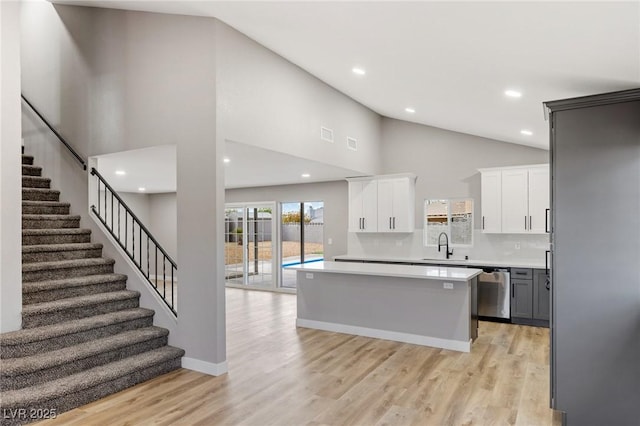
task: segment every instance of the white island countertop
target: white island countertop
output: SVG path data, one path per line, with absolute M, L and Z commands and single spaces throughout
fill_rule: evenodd
M 451 267 L 385 264 L 360 263 L 344 262 L 324 261 L 286 267 L 290 269 L 301 271 L 330 273 L 383 276 L 435 280 L 461 281 L 466 282 L 478 275 L 483 271 L 480 269 L 474 269 Z
M 446 264 L 485 267 L 503 267 L 522 268 L 545 269 L 545 265 L 544 260 L 530 259 L 507 260 L 477 259 L 468 260 L 462 259 L 429 259 L 413 257 L 374 256 L 364 255 L 339 255 L 334 257 L 335 260 L 363 262 L 402 262 L 416 264 Z

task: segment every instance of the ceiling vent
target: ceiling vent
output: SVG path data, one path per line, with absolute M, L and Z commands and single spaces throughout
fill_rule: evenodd
M 347 137 L 347 145 L 348 149 L 355 151 L 357 151 L 357 141 L 356 139 L 351 137 Z
M 321 126 L 320 133 L 321 139 L 325 141 L 333 143 L 334 141 L 334 137 L 333 130 L 326 128 Z

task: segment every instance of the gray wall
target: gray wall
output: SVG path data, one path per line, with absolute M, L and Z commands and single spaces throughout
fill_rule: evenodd
M 149 194 L 148 198 L 149 202 L 149 220 L 148 225 L 150 230 L 158 241 L 173 259 L 178 263 L 177 240 L 177 200 L 176 193 L 162 193 L 160 194 Z
M 552 385 L 555 390 L 556 408 L 566 412 L 567 425 L 637 425 L 640 420 L 638 405 L 640 399 L 640 230 L 640 89 L 633 102 L 555 112 L 555 139 L 552 145 L 552 235 L 553 245 L 552 270 Z
M 300 157 L 370 174 L 378 173 L 380 166 L 380 116 L 240 33 L 221 23 L 218 27 L 216 48 L 220 59 L 218 66 L 218 95 L 220 134 L 223 139 L 254 145 Z M 335 143 L 329 143 L 320 139 L 320 125 L 334 130 Z M 352 151 L 346 148 L 346 136 L 358 139 L 358 151 Z
M 0 278 L 0 333 L 16 330 L 21 327 L 22 288 L 21 271 L 21 191 L 20 145 L 21 141 L 20 107 L 19 14 L 20 2 L 0 2 L 0 100 L 1 104 L 0 127 L 0 212 L 0 251 L 1 255 Z
M 235 189 L 229 189 L 225 191 L 225 199 L 226 203 L 272 201 L 279 202 L 324 201 L 324 257 L 329 260 L 334 256 L 347 253 L 347 232 L 348 224 L 347 181 L 342 181 L 316 183 Z M 332 238 L 332 244 L 328 244 L 328 238 Z
M 125 259 L 117 263 L 129 276 L 129 285 L 143 293 L 142 305 L 156 309 L 156 322 L 175 331 L 170 336 L 171 344 L 185 348 L 187 360 L 202 361 L 198 369 L 212 371 L 223 371 L 225 358 L 225 332 L 223 254 L 217 245 L 222 220 L 224 189 L 221 177 L 222 163 L 221 147 L 216 142 L 216 88 L 215 19 L 53 5 L 46 2 L 24 2 L 22 17 L 22 60 L 23 91 L 84 157 L 161 144 L 177 144 L 178 202 L 177 223 L 177 248 L 181 253 L 179 298 L 182 309 L 177 323 L 163 313 L 162 305 L 128 267 Z M 106 239 L 87 216 L 87 177 L 64 152 L 46 152 L 57 149 L 44 143 L 47 133 L 26 112 L 23 118 L 31 124 L 25 135 L 27 148 L 34 151 L 57 187 L 63 189 L 63 198 L 71 202 L 75 211 L 83 214 L 82 224 L 93 229 L 94 240 L 100 241 Z M 105 244 L 105 255 L 124 259 L 110 244 Z

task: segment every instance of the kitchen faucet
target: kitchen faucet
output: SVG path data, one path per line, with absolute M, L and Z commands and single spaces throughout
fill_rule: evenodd
M 450 256 L 453 255 L 453 250 L 452 248 L 450 252 L 449 249 L 449 245 L 448 236 L 445 232 L 441 232 L 438 237 L 438 252 L 442 251 L 440 250 L 443 245 L 445 248 L 446 259 L 449 259 Z M 443 234 L 445 237 L 445 244 L 441 244 L 441 238 Z

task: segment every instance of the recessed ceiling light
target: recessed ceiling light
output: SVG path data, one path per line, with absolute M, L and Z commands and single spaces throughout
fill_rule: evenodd
M 116 170 L 115 173 L 116 175 L 120 175 L 121 176 L 126 175 L 126 172 L 122 170 Z
M 415 109 L 410 107 L 406 107 L 408 108 L 405 108 L 405 111 L 408 113 L 415 113 Z
M 144 187 L 140 187 L 139 186 L 138 191 L 142 192 L 146 191 L 146 188 Z
M 534 133 L 533 132 L 529 130 L 524 129 L 519 132 L 523 135 L 530 136 Z
M 366 71 L 364 69 L 356 67 L 354 67 L 353 69 L 352 67 L 352 72 L 357 75 L 361 75 L 361 76 L 366 74 Z
M 309 178 L 310 176 L 310 174 L 308 173 L 304 173 L 300 176 L 303 178 Z
M 506 96 L 514 98 L 520 98 L 522 95 L 522 93 L 516 90 L 506 90 L 504 93 Z
M 229 163 L 230 161 L 230 159 L 225 157 L 224 160 L 223 158 L 224 163 Z

